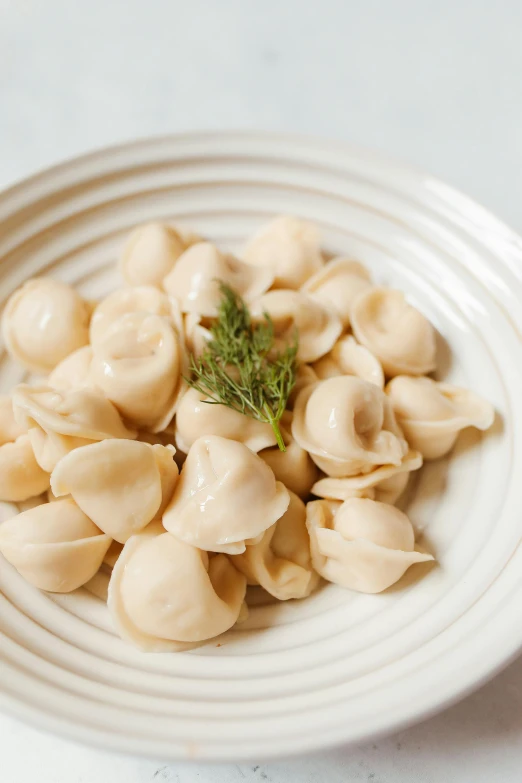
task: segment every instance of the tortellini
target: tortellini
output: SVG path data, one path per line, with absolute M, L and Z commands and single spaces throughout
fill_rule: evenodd
M 412 378 L 405 376 L 400 376 L 393 379 L 388 385 L 386 390 L 398 420 L 411 446 L 421 452 L 425 459 L 436 459 L 448 453 L 454 445 L 460 430 L 469 427 L 474 427 L 480 430 L 487 430 L 493 423 L 495 415 L 492 405 L 472 392 L 449 384 L 438 383 L 428 378 Z
M 280 519 L 263 534 L 259 542 L 247 545 L 244 553 L 232 556 L 231 561 L 239 571 L 245 575 L 249 585 L 259 585 L 276 598 L 282 600 L 307 597 L 318 583 L 318 577 L 312 567 L 310 551 L 310 542 L 307 530 L 305 505 L 294 493 L 290 493 L 290 503 L 287 510 Z
M 317 481 L 311 488 L 312 493 L 317 496 L 328 499 L 346 500 L 351 497 L 364 497 L 391 504 L 395 504 L 406 488 L 411 472 L 419 469 L 423 463 L 422 455 L 418 451 L 410 450 L 403 458 L 400 465 L 381 465 L 366 473 L 342 478 L 325 477 Z
M 16 420 L 14 414 L 12 397 L 8 395 L 0 395 L 0 446 L 15 441 L 21 435 L 26 433 L 27 429 L 19 424 Z
M 49 278 L 33 278 L 25 283 L 11 295 L 5 307 L 2 319 L 2 328 L 5 344 L 10 355 L 28 369 L 36 372 L 45 373 L 50 371 L 69 354 L 88 343 L 89 339 L 89 331 L 90 307 L 72 287 L 65 283 Z
M 380 361 L 387 376 L 404 375 L 422 375 L 433 371 L 436 366 L 436 341 L 434 328 L 422 314 L 407 302 L 402 292 L 385 288 L 370 288 L 358 296 L 351 309 L 351 319 L 353 331 L 357 340 L 374 354 Z
M 244 250 L 243 257 L 247 263 L 257 267 L 273 270 L 275 274 L 274 287 L 279 288 L 298 289 L 316 272 L 322 267 L 324 263 L 319 244 L 319 233 L 316 226 L 293 217 L 281 216 L 261 228 L 248 243 Z
M 332 307 L 341 320 L 344 329 L 350 327 L 350 313 L 352 305 L 359 294 L 371 286 L 371 278 L 367 269 L 361 263 L 343 258 L 336 258 L 329 262 L 305 283 L 302 290 L 306 291 L 328 308 Z
M 90 325 L 90 340 L 93 345 L 99 342 L 112 324 L 122 316 L 129 313 L 147 313 L 151 315 L 163 316 L 173 320 L 174 325 L 178 325 L 179 316 L 177 312 L 177 304 L 163 292 L 153 286 L 136 286 L 116 290 L 97 305 L 93 312 Z
M 272 471 L 263 461 L 243 444 L 217 436 L 200 437 L 192 446 L 183 467 L 172 498 L 163 516 L 163 523 L 166 529 L 182 541 L 208 551 L 235 554 L 243 552 L 247 541 L 258 537 L 283 515 L 289 505 L 290 497 L 284 485 L 276 480 Z
M 399 580 L 408 568 L 415 563 L 433 560 L 433 556 L 416 551 L 413 528 L 407 516 L 395 507 L 369 499 L 351 498 L 340 504 L 324 500 L 310 502 L 307 506 L 307 524 L 310 537 L 312 562 L 316 571 L 327 580 L 346 588 L 365 593 L 377 593 L 386 589 Z
M 277 480 L 282 482 L 286 487 L 301 498 L 305 499 L 309 494 L 314 483 L 318 477 L 318 470 L 308 453 L 292 438 L 291 431 L 292 413 L 286 410 L 280 422 L 280 428 L 287 451 L 282 452 L 278 447 L 266 448 L 259 452 L 259 455 L 268 466 L 272 469 Z
M 212 317 L 217 315 L 221 297 L 219 281 L 228 285 L 248 301 L 268 290 L 273 280 L 273 275 L 269 269 L 255 269 L 230 255 L 225 255 L 209 242 L 201 242 L 190 247 L 178 260 L 174 268 L 164 280 L 164 289 L 177 300 L 183 313 L 192 313 L 202 316 Z
M 266 312 L 273 321 L 276 338 L 276 349 L 282 349 L 294 340 L 298 333 L 298 359 L 302 362 L 313 362 L 331 350 L 342 330 L 341 322 L 337 315 L 309 296 L 301 292 L 288 290 L 275 290 L 267 293 L 252 303 L 250 309 L 253 320 L 261 320 Z
M 131 233 L 124 247 L 120 261 L 120 270 L 125 281 L 132 286 L 140 286 L 147 285 L 161 287 L 164 279 L 172 269 L 180 256 L 186 248 L 186 244 L 181 235 L 173 228 L 166 224 L 153 222 L 138 227 Z
M 27 429 L 37 462 L 44 471 L 51 473 L 59 460 L 75 448 L 108 438 L 136 438 L 136 432 L 127 428 L 123 423 L 116 409 L 109 400 L 97 392 L 89 389 L 62 391 L 46 386 L 33 387 L 22 384 L 15 388 L 13 395 L 13 405 L 16 421 Z
M 111 439 L 79 448 L 71 452 L 58 462 L 51 476 L 51 487 L 56 498 L 70 494 L 82 511 L 104 532 L 120 543 L 124 543 L 132 535 L 138 532 L 161 513 L 171 498 L 179 471 L 173 459 L 174 448 L 157 445 L 153 446 L 138 441 Z
M 276 438 L 272 428 L 269 424 L 245 416 L 239 412 L 221 405 L 215 405 L 208 401 L 212 399 L 191 387 L 183 396 L 177 409 L 175 422 L 176 432 L 176 444 L 183 452 L 188 453 L 190 448 L 197 439 L 204 435 L 216 435 L 244 443 L 247 447 L 256 452 L 276 444 Z
M 155 652 L 182 650 L 223 633 L 235 624 L 242 608 L 246 590 L 246 579 L 222 553 L 213 556 L 182 541 L 164 530 L 159 523 L 154 523 L 128 540 L 113 569 L 109 585 L 108 606 L 115 626 L 120 635 L 143 650 Z
M 385 381 L 382 367 L 379 361 L 367 348 L 358 344 L 351 335 L 341 337 L 335 344 L 330 352 L 314 363 L 313 368 L 318 378 L 322 380 L 341 375 L 354 375 L 370 382 L 374 383 L 382 389 Z
M 24 512 L 0 525 L 0 552 L 29 583 L 40 589 L 55 592 L 69 592 L 86 583 L 98 570 L 111 543 L 110 537 L 102 533 L 71 499 L 62 499 L 52 503 L 44 503 Z
M 59 390 L 70 390 L 91 387 L 90 372 L 93 354 L 92 346 L 88 345 L 76 350 L 59 363 L 50 374 L 47 381 L 48 385 Z
M 184 387 L 183 377 L 185 360 L 182 340 L 167 318 L 140 312 L 131 312 L 120 316 L 105 332 L 102 338 L 94 345 L 90 376 L 92 381 L 114 404 L 123 416 L 136 427 L 153 431 L 161 431 L 170 422 Z
M 316 464 L 328 475 L 334 477 L 352 476 L 367 471 L 376 465 L 399 465 L 407 451 L 407 444 L 402 436 L 385 395 L 377 386 L 354 376 L 338 376 L 305 387 L 300 393 L 295 406 L 292 427 L 292 435 L 299 445 L 308 452 Z
M 14 442 L 4 443 L 0 448 L 0 500 L 12 502 L 24 501 L 45 491 L 49 486 L 49 474 L 40 467 L 35 458 L 29 435 L 21 434 Z

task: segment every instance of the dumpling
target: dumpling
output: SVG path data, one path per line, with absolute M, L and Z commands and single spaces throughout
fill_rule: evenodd
M 108 607 L 115 627 L 121 637 L 144 650 L 154 652 L 168 652 L 182 650 L 223 633 L 234 625 L 239 616 L 246 592 L 246 579 L 223 554 L 212 556 L 178 539 L 163 529 L 160 523 L 154 523 L 128 540 L 113 569 L 109 585 Z
M 165 317 L 173 320 L 174 325 L 178 325 L 179 316 L 177 312 L 177 305 L 171 298 L 154 286 L 145 286 L 145 285 L 119 289 L 113 292 L 98 304 L 93 313 L 90 325 L 90 340 L 93 345 L 99 342 L 104 336 L 110 326 L 122 316 L 128 313 L 146 313 Z
M 92 348 L 89 344 L 76 350 L 59 363 L 50 374 L 47 380 L 48 385 L 56 389 L 63 390 L 70 390 L 74 389 L 87 388 L 91 386 L 90 377 L 90 370 L 93 354 Z
M 346 588 L 366 593 L 377 593 L 386 589 L 399 580 L 412 564 L 433 560 L 433 556 L 415 551 L 413 528 L 407 516 L 395 507 L 369 499 L 351 498 L 340 505 L 325 500 L 313 501 L 307 505 L 307 525 L 310 537 L 312 563 L 315 570 L 325 579 Z
M 328 308 L 333 308 L 341 320 L 344 330 L 350 326 L 350 313 L 353 302 L 361 292 L 372 286 L 371 278 L 367 269 L 361 263 L 343 258 L 336 258 L 329 262 L 306 282 L 302 290 L 310 294 Z
M 290 493 L 290 503 L 287 510 L 279 520 L 266 531 L 258 543 L 247 545 L 244 553 L 232 556 L 231 560 L 237 569 L 246 576 L 249 585 L 259 585 L 276 598 L 280 600 L 303 598 L 309 595 L 318 583 L 318 577 L 312 567 L 310 551 L 310 542 L 306 524 L 306 514 L 305 505 L 294 493 Z
M 120 261 L 120 270 L 125 282 L 132 286 L 138 286 L 149 285 L 161 288 L 163 280 L 173 268 L 181 254 L 186 250 L 186 245 L 179 233 L 172 227 L 163 223 L 153 222 L 138 227 L 131 233 L 124 247 Z
M 324 262 L 320 249 L 318 228 L 314 225 L 289 216 L 280 216 L 261 228 L 246 245 L 243 255 L 245 261 L 251 265 L 273 270 L 275 274 L 274 287 L 279 288 L 298 289 L 316 272 L 322 267 Z
M 327 499 L 345 500 L 351 497 L 365 497 L 394 505 L 406 488 L 411 472 L 419 469 L 423 463 L 422 455 L 418 451 L 411 450 L 406 453 L 399 465 L 381 465 L 366 473 L 343 478 L 326 477 L 318 480 L 311 489 L 312 494 Z
M 175 420 L 176 434 L 176 444 L 183 452 L 188 453 L 190 448 L 197 439 L 204 435 L 216 435 L 243 443 L 252 451 L 256 452 L 276 444 L 276 439 L 272 427 L 267 423 L 261 422 L 223 405 L 206 402 L 211 398 L 190 387 L 185 393 L 180 401 Z
M 292 427 L 292 435 L 299 445 L 308 452 L 316 464 L 329 476 L 338 477 L 352 476 L 369 470 L 376 465 L 399 465 L 407 451 L 407 445 L 397 425 L 385 394 L 374 384 L 353 376 L 337 376 L 306 387 L 301 391 L 295 405 Z
M 460 430 L 469 427 L 475 427 L 481 430 L 487 430 L 493 423 L 495 416 L 494 408 L 491 404 L 472 392 L 449 384 L 439 383 L 427 378 L 414 378 L 400 376 L 395 378 L 388 384 L 386 391 L 391 402 L 396 416 L 411 446 L 421 452 L 424 458 L 429 460 L 441 457 L 448 453 L 454 445 Z
M 260 535 L 282 516 L 289 504 L 289 494 L 285 487 L 276 480 L 271 469 L 242 443 L 216 436 L 199 438 L 190 449 L 172 498 L 163 516 L 163 523 L 166 529 L 182 541 L 208 551 L 236 554 L 244 551 L 246 541 Z
M 73 288 L 67 284 L 50 278 L 33 278 L 25 283 L 11 295 L 5 307 L 2 319 L 2 328 L 5 344 L 10 355 L 28 369 L 40 373 L 47 373 L 72 352 L 88 343 L 90 311 L 89 306 Z
M 407 302 L 402 292 L 384 288 L 371 288 L 360 295 L 352 305 L 351 318 L 353 331 L 358 341 L 372 352 L 380 361 L 387 376 L 393 376 L 401 374 L 412 375 L 421 375 L 433 371 L 436 366 L 436 346 L 435 331 L 429 321 L 416 309 Z
M 313 362 L 331 350 L 342 330 L 341 323 L 337 315 L 309 296 L 298 291 L 284 290 L 275 290 L 267 293 L 252 303 L 250 309 L 253 320 L 261 320 L 266 312 L 273 321 L 276 339 L 275 344 L 276 349 L 283 349 L 288 344 L 294 341 L 297 329 L 298 339 L 298 360 L 302 362 Z
M 201 242 L 189 248 L 179 259 L 172 271 L 164 280 L 164 287 L 168 294 L 178 300 L 182 313 L 194 313 L 201 316 L 212 317 L 217 315 L 222 296 L 219 285 L 219 281 L 227 284 L 243 298 L 248 301 L 266 291 L 273 281 L 273 273 L 268 269 L 255 269 L 230 255 L 223 254 L 210 242 Z
M 64 499 L 51 503 L 45 503 L 22 513 L 0 525 L 0 551 L 3 555 L 29 583 L 40 589 L 60 593 L 69 592 L 86 583 L 98 571 L 111 542 L 110 537 L 102 533 L 71 499 Z
M 13 442 L 21 435 L 26 433 L 27 429 L 18 424 L 14 416 L 12 396 L 6 395 L 0 395 L 0 446 Z
M 165 317 L 138 312 L 124 314 L 107 329 L 102 339 L 93 346 L 94 350 L 90 376 L 92 381 L 114 404 L 125 418 L 138 428 L 160 431 L 170 422 L 181 394 L 185 387 L 183 379 L 185 358 L 182 338 Z
M 178 470 L 173 458 L 174 447 L 155 446 L 131 440 L 110 439 L 75 449 L 59 461 L 51 475 L 51 487 L 56 498 L 70 494 L 79 507 L 101 530 L 122 544 L 131 536 L 142 529 L 158 516 L 161 507 L 165 507 L 171 498 L 178 475 Z
M 296 381 L 288 399 L 287 408 L 288 410 L 292 411 L 300 391 L 307 386 L 317 382 L 319 379 L 313 368 L 309 365 L 305 364 L 299 364 L 296 375 Z
M 45 472 L 51 473 L 58 461 L 73 449 L 107 438 L 136 438 L 136 432 L 127 428 L 123 423 L 116 409 L 109 400 L 94 390 L 86 389 L 60 391 L 47 386 L 32 387 L 22 384 L 15 388 L 13 395 L 13 405 L 16 421 L 27 429 L 37 462 Z
M 278 447 L 266 448 L 259 452 L 259 455 L 272 470 L 277 480 L 282 482 L 289 490 L 304 499 L 310 494 L 311 489 L 319 474 L 317 467 L 308 454 L 292 437 L 291 432 L 292 413 L 286 410 L 279 424 L 286 448 L 284 453 Z
M 23 501 L 40 494 L 48 488 L 50 479 L 49 474 L 43 470 L 36 461 L 28 434 L 21 434 L 14 442 L 4 443 L 0 448 L 0 500 L 11 502 Z
M 319 380 L 342 375 L 354 375 L 377 385 L 382 389 L 384 385 L 384 372 L 379 361 L 367 348 L 358 344 L 352 336 L 342 336 L 335 344 L 330 352 L 313 364 L 313 368 Z

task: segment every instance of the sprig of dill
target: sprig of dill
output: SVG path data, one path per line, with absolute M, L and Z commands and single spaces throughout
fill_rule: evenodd
M 191 355 L 190 362 L 191 377 L 186 379 L 191 387 L 211 398 L 207 403 L 224 405 L 245 415 L 271 425 L 281 452 L 286 450 L 279 423 L 296 380 L 298 339 L 297 332 L 292 343 L 279 352 L 274 349 L 274 324 L 266 312 L 261 321 L 253 323 L 248 308 L 240 295 L 223 282 L 219 282 L 222 297 L 216 321 L 210 329 L 212 337 L 200 358 Z

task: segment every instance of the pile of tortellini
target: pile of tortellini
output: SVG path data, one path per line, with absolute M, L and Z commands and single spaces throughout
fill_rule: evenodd
M 0 500 L 17 503 L 21 513 L 0 525 L 0 551 L 27 581 L 44 591 L 69 592 L 89 582 L 101 568 L 112 568 L 108 593 L 108 608 L 119 635 L 145 650 L 181 650 L 219 635 L 247 616 L 247 586 L 258 585 L 278 600 L 306 598 L 323 579 L 353 590 L 376 594 L 396 582 L 412 564 L 434 559 L 416 548 L 412 523 L 395 505 L 422 461 L 447 455 L 463 427 L 489 428 L 495 415 L 492 406 L 471 392 L 425 377 L 437 368 L 434 327 L 396 290 L 375 285 L 362 264 L 342 256 L 325 262 L 316 227 L 292 217 L 279 217 L 262 229 L 245 245 L 241 260 L 200 239 L 156 222 L 135 229 L 124 248 L 119 265 L 126 285 L 97 303 L 84 300 L 69 284 L 45 277 L 29 280 L 9 298 L 3 314 L 3 338 L 9 354 L 35 375 L 0 399 Z M 287 451 L 278 449 L 272 427 L 221 405 L 211 405 L 186 382 L 190 354 L 201 355 L 220 304 L 220 280 L 243 296 L 254 320 L 270 314 L 280 347 L 299 334 L 297 382 L 280 424 Z

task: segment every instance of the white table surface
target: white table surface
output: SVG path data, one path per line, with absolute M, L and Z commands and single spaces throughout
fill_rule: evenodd
M 96 147 L 139 136 L 200 128 L 247 128 L 298 131 L 337 138 L 380 149 L 431 171 L 482 202 L 522 232 L 522 3 L 518 0 L 309 0 L 61 0 L 0 0 L 0 187 L 56 161 Z M 0 779 L 6 783 L 189 783 L 261 781 L 268 783 L 334 783 L 352 781 L 379 783 L 508 783 L 522 779 L 522 662 L 521 658 L 489 684 L 450 710 L 394 737 L 326 755 L 281 763 L 225 766 L 174 765 L 110 755 L 54 738 L 0 715 Z

